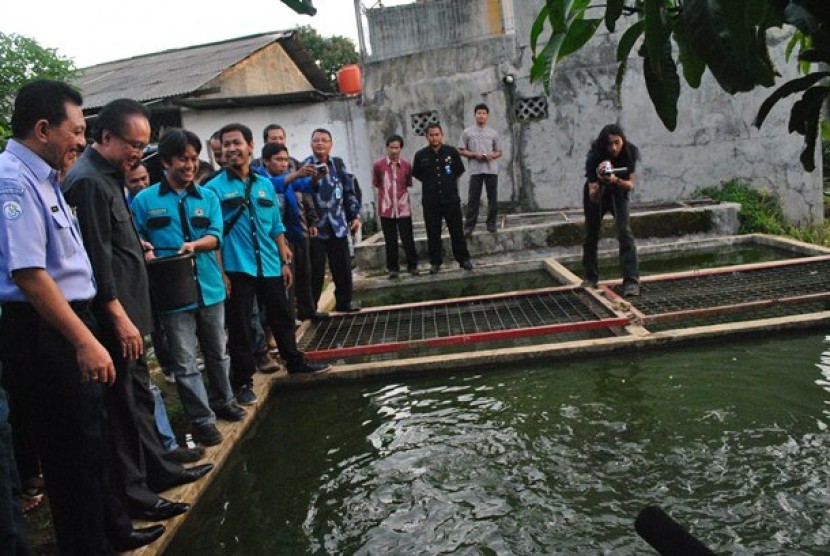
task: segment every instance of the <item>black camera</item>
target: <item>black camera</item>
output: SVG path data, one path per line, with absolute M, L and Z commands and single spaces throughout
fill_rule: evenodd
M 327 172 L 328 168 L 326 164 L 320 163 L 322 164 L 317 164 L 313 165 L 313 167 L 317 173 L 321 175 L 325 175 Z

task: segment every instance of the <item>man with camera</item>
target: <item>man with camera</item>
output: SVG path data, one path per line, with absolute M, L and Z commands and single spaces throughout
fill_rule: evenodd
M 604 127 L 592 145 L 586 159 L 586 180 L 583 193 L 583 203 L 585 219 L 585 240 L 583 246 L 583 264 L 585 275 L 582 287 L 596 287 L 599 279 L 599 272 L 597 254 L 603 215 L 608 211 L 614 216 L 619 246 L 619 258 L 623 276 L 623 296 L 639 296 L 639 284 L 637 252 L 630 224 L 629 197 L 635 183 L 635 172 L 639 154 L 637 147 L 628 142 L 621 126 L 611 124 Z
M 316 305 L 319 301 L 323 286 L 326 262 L 328 261 L 335 287 L 336 311 L 353 312 L 360 310 L 360 306 L 352 302 L 353 289 L 348 238 L 349 233 L 358 233 L 361 225 L 359 217 L 360 203 L 356 194 L 353 178 L 347 171 L 342 159 L 330 156 L 333 144 L 332 135 L 328 130 L 320 128 L 313 132 L 311 140 L 312 155 L 306 158 L 301 164 L 313 164 L 318 176 L 315 198 L 315 204 L 318 218 L 317 225 L 317 237 L 311 239 L 311 273 L 313 297 Z

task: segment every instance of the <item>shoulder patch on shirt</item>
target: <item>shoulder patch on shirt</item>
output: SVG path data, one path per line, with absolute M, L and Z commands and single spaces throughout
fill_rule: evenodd
M 203 216 L 205 213 L 204 209 L 200 207 L 196 207 L 198 208 L 195 208 L 194 213 L 195 216 Z
M 22 207 L 18 202 L 14 201 L 6 201 L 2 206 L 3 216 L 8 220 L 15 220 L 22 215 Z
M 266 196 L 266 192 L 264 189 L 260 189 L 259 191 L 258 189 L 258 195 L 260 198 L 264 198 Z
M 23 187 L 12 185 L 0 185 L 0 196 L 16 196 L 21 197 L 25 194 L 25 190 Z

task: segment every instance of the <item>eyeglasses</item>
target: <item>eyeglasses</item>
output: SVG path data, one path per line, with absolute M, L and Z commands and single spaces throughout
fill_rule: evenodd
M 143 153 L 143 152 L 149 144 L 136 141 L 130 140 L 117 133 L 113 132 L 113 135 L 119 138 L 123 142 L 135 150 Z

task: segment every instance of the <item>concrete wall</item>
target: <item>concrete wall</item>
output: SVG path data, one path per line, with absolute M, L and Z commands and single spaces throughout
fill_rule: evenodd
M 240 122 L 250 127 L 254 135 L 254 146 L 257 157 L 263 145 L 261 130 L 270 123 L 278 123 L 286 129 L 289 151 L 294 157 L 301 159 L 311 154 L 310 137 L 315 128 L 321 127 L 331 130 L 334 142 L 332 154 L 343 158 L 349 170 L 357 176 L 364 191 L 371 189 L 371 165 L 373 153 L 369 147 L 366 131 L 367 127 L 363 112 L 356 98 L 342 98 L 319 103 L 292 104 L 268 107 L 209 110 L 182 110 L 182 122 L 184 127 L 195 132 L 205 141 L 225 123 Z M 207 146 L 202 152 L 202 158 L 208 161 Z
M 529 83 L 530 63 L 529 32 L 541 2 L 513 2 L 516 34 L 492 37 L 386 60 L 373 46 L 373 57 L 365 65 L 364 94 L 370 144 L 382 144 L 383 137 L 392 132 L 401 133 L 407 141 L 405 155 L 409 157 L 425 143 L 411 131 L 408 115 L 437 109 L 449 143 L 455 144 L 464 126 L 472 124 L 472 108 L 480 100 L 491 106 L 491 125 L 502 135 L 505 155 L 499 186 L 499 200 L 513 200 L 527 211 L 580 206 L 586 151 L 603 125 L 619 122 L 642 153 L 634 202 L 648 202 L 688 198 L 699 188 L 737 177 L 750 180 L 754 186 L 773 190 L 782 200 L 786 214 L 794 223 L 817 223 L 823 220 L 822 172 L 805 173 L 797 159 L 803 147 L 802 137 L 786 131 L 790 102 L 783 102 L 770 113 L 761 131 L 751 126 L 758 107 L 771 91 L 762 89 L 732 97 L 722 91 L 708 72 L 699 90 L 692 90 L 683 82 L 678 129 L 670 134 L 657 117 L 646 92 L 639 57 L 631 58 L 619 104 L 614 87 L 616 70 L 615 51 L 620 32 L 610 36 L 602 28 L 590 45 L 558 66 L 547 118 L 517 123 L 513 110 L 516 99 L 544 95 L 541 85 Z M 773 55 L 782 82 L 794 76 L 794 66 L 783 61 L 784 38 L 776 40 Z M 501 80 L 507 73 L 515 76 L 515 84 L 506 87 Z M 480 0 L 479 10 L 484 12 L 486 0 Z

